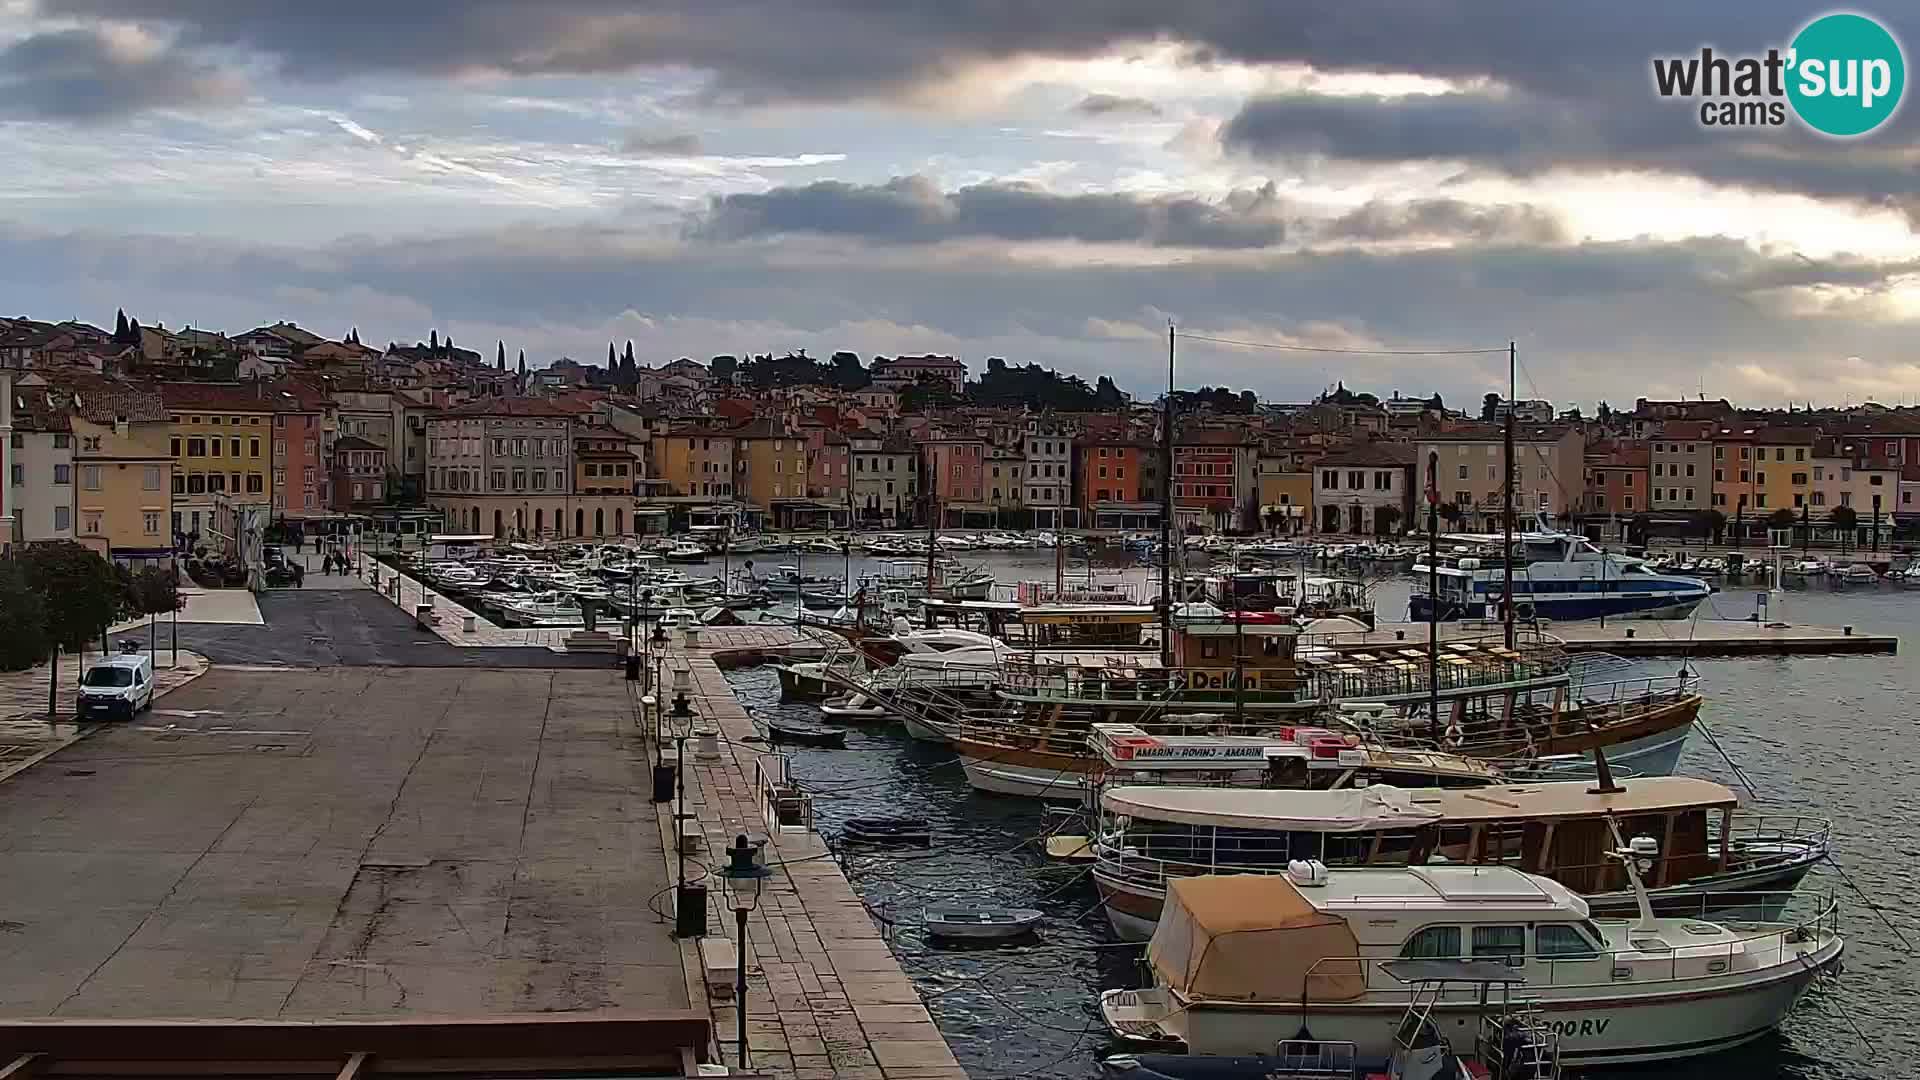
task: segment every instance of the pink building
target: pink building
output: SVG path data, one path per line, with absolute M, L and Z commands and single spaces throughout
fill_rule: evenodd
M 987 453 L 986 441 L 973 437 L 947 438 L 931 437 L 921 441 L 922 459 L 926 477 L 925 488 L 944 506 L 984 509 L 983 494 L 983 468 Z
M 273 508 L 275 516 L 297 517 L 326 511 L 328 507 L 326 493 L 330 485 L 329 469 L 323 455 L 321 413 L 285 411 L 274 414 L 273 449 Z
M 808 434 L 808 449 L 810 464 L 807 495 L 817 500 L 837 504 L 848 503 L 851 481 L 848 437 L 837 431 L 816 428 Z

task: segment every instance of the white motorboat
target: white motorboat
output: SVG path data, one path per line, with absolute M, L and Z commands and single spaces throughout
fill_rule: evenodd
M 1881 577 L 1872 567 L 1864 563 L 1854 563 L 1843 567 L 1837 567 L 1831 572 L 1837 580 L 1847 584 L 1877 584 Z
M 1889 575 L 1889 579 L 1895 579 L 1904 586 L 1920 586 L 1920 560 L 1915 560 L 1899 571 Z
M 683 542 L 675 544 L 666 551 L 664 557 L 668 562 L 685 563 L 698 563 L 705 562 L 709 554 L 708 550 L 702 545 L 694 542 Z
M 1717 923 L 1695 918 L 1654 918 L 1639 877 L 1658 845 L 1643 835 L 1609 853 L 1632 873 L 1641 915 L 1631 920 L 1593 919 L 1585 901 L 1552 881 L 1508 867 L 1426 866 L 1399 870 L 1330 870 L 1316 862 L 1295 862 L 1284 875 L 1197 876 L 1175 882 L 1146 956 L 1155 984 L 1146 990 L 1110 990 L 1101 996 L 1102 1016 L 1122 1042 L 1182 1046 L 1191 1054 L 1258 1055 L 1306 1030 L 1315 1039 L 1352 1041 L 1364 1056 L 1383 1057 L 1394 1048 L 1387 1024 L 1411 1004 L 1410 988 L 1386 966 L 1407 961 L 1469 959 L 1505 963 L 1525 978 L 1533 1007 L 1560 1038 L 1565 1063 L 1590 1066 L 1662 1061 L 1704 1055 L 1752 1041 L 1776 1027 L 1815 980 L 1838 969 L 1843 949 L 1832 905 L 1806 921 Z M 1463 1022 L 1477 995 L 1464 989 L 1440 992 L 1432 1011 L 1457 1052 L 1470 1051 L 1472 1033 Z
M 1824 576 L 1830 572 L 1830 565 L 1823 560 L 1808 558 L 1788 563 L 1781 568 L 1784 577 L 1802 579 Z

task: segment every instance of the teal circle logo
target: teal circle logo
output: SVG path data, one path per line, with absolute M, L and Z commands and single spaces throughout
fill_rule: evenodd
M 1787 95 L 1796 114 L 1814 130 L 1833 137 L 1853 137 L 1868 133 L 1887 121 L 1900 106 L 1905 84 L 1904 56 L 1898 40 L 1874 19 L 1854 13 L 1837 13 L 1820 16 L 1802 28 L 1791 43 Z

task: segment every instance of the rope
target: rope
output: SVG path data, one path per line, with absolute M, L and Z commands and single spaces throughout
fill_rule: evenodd
M 1417 356 L 1506 354 L 1509 349 L 1504 346 L 1493 348 L 1405 349 L 1387 348 L 1354 348 L 1290 345 L 1248 341 L 1176 331 L 1176 336 L 1182 339 L 1280 351 L 1307 353 L 1362 355 L 1408 355 Z

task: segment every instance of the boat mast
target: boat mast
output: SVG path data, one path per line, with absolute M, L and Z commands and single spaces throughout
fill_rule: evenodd
M 1512 560 L 1513 551 L 1514 485 L 1516 474 L 1514 459 L 1514 434 L 1516 347 L 1514 340 L 1509 342 L 1509 390 L 1503 435 L 1505 479 L 1503 486 L 1503 562 L 1504 644 L 1509 651 L 1515 647 L 1515 639 Z
M 1427 522 L 1429 534 L 1428 554 L 1429 626 L 1429 731 L 1432 740 L 1437 748 L 1441 739 L 1441 727 L 1438 715 L 1439 703 L 1438 627 L 1439 613 L 1437 524 L 1439 496 L 1437 475 L 1438 463 L 1438 451 L 1429 451 L 1427 466 L 1427 478 L 1425 495 L 1428 506 Z
M 939 510 L 939 501 L 931 483 L 927 492 L 928 521 L 926 581 L 925 586 L 927 598 L 933 600 L 937 545 L 937 522 Z
M 1161 560 L 1161 660 L 1164 667 L 1172 664 L 1172 615 L 1171 556 L 1173 541 L 1174 393 L 1175 327 L 1170 320 L 1168 331 L 1167 373 L 1168 381 L 1162 420 L 1161 454 L 1163 495 L 1162 499 Z

